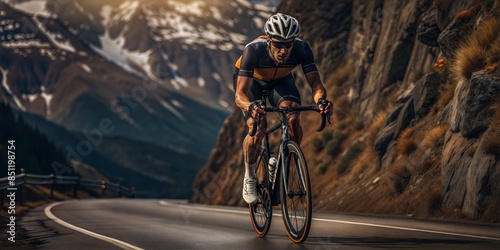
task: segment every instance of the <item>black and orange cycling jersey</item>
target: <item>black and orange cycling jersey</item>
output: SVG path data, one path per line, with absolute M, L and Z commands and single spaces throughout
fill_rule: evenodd
M 305 74 L 312 72 L 317 71 L 312 51 L 309 45 L 301 39 L 295 38 L 290 56 L 286 62 L 278 65 L 272 60 L 269 54 L 265 36 L 261 36 L 256 39 L 245 46 L 243 53 L 236 62 L 235 66 L 238 70 L 238 76 L 252 77 L 264 81 L 270 81 L 288 76 L 296 66 L 301 65 L 304 73 Z

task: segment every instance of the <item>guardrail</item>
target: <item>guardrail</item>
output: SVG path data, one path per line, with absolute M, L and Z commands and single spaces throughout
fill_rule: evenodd
M 90 191 L 95 190 L 100 190 L 103 195 L 107 192 L 111 192 L 117 194 L 118 197 L 128 197 L 133 198 L 135 195 L 135 188 L 133 187 L 129 188 L 121 185 L 120 183 L 106 182 L 105 180 L 101 180 L 81 178 L 77 176 L 70 176 L 44 175 L 28 174 L 23 173 L 0 178 L 1 207 L 4 208 L 4 200 L 7 196 L 6 191 L 17 191 L 16 193 L 19 198 L 19 204 L 22 204 L 23 200 L 22 193 L 22 187 L 24 184 L 41 185 L 50 185 L 50 199 L 54 198 L 54 190 L 60 186 L 73 186 L 73 197 L 77 199 L 77 193 L 79 187 L 84 188 Z

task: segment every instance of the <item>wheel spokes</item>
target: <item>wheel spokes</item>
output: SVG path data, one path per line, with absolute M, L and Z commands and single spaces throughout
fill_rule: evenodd
M 296 154 L 291 154 L 289 158 L 288 179 L 287 202 L 287 210 L 289 211 L 289 215 L 291 224 L 293 230 L 297 232 L 302 231 L 306 223 L 307 217 L 307 193 L 304 186 L 305 186 L 303 181 L 300 177 L 302 176 L 301 163 Z

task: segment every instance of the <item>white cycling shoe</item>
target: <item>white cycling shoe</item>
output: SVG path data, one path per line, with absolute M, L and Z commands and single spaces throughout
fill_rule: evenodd
M 254 176 L 253 178 L 244 178 L 243 188 L 242 195 L 244 200 L 249 204 L 254 204 L 258 201 L 256 182 L 257 184 L 257 180 Z

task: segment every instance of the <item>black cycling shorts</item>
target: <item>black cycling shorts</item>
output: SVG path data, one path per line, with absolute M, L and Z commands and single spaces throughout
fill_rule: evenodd
M 262 100 L 262 90 L 269 90 L 268 103 L 274 107 L 278 107 L 281 103 L 286 100 L 295 102 L 301 105 L 300 93 L 297 87 L 296 88 L 294 77 L 290 74 L 286 76 L 286 77 L 274 80 L 268 81 L 264 81 L 258 80 L 254 78 L 250 90 L 246 93 L 251 101 Z M 236 90 L 236 86 L 238 74 L 238 70 L 236 67 L 233 76 L 233 84 L 234 90 Z M 242 109 L 244 118 L 246 120 L 251 117 Z

